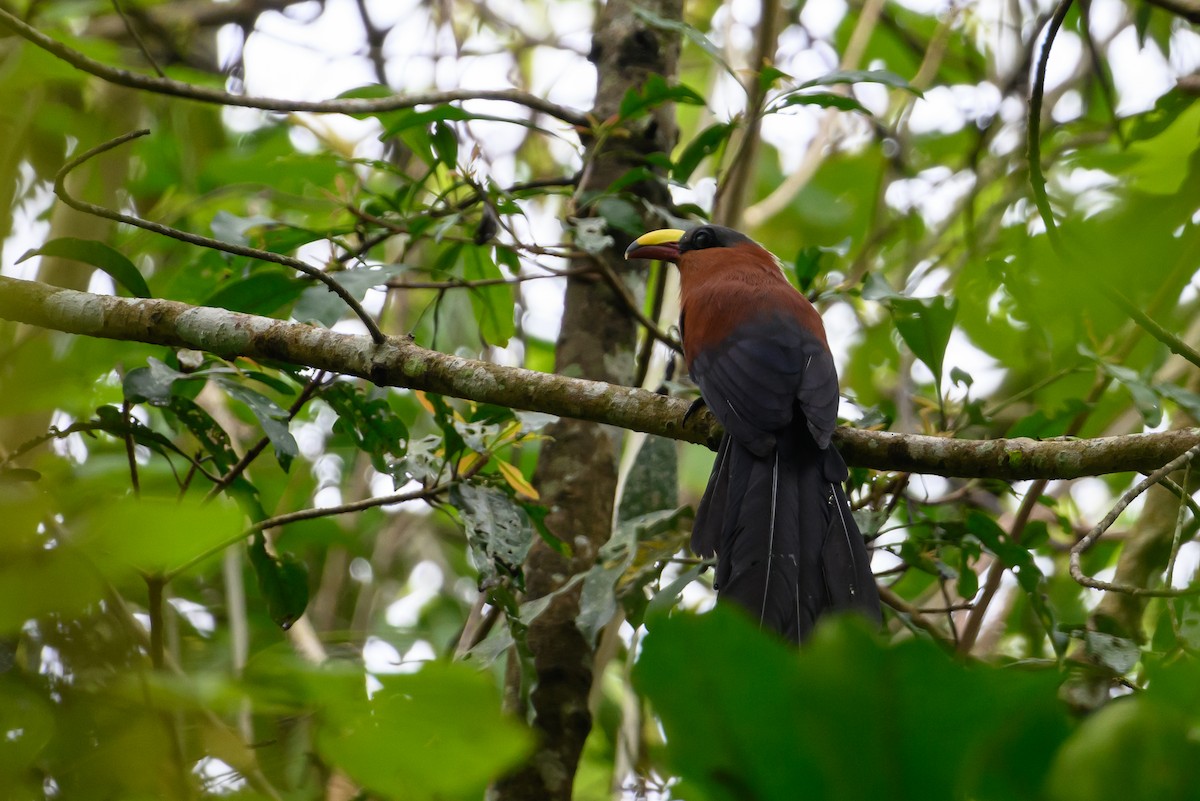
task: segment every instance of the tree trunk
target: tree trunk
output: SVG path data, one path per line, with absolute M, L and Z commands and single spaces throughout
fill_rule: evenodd
M 588 641 L 574 622 L 579 610 L 578 588 L 559 595 L 529 627 L 528 640 L 537 681 L 530 694 L 533 724 L 540 738 L 538 749 L 524 767 L 496 785 L 499 799 L 570 799 L 578 760 L 592 724 L 587 702 L 591 687 L 594 643 Z M 611 532 L 620 440 L 618 432 L 596 424 L 564 419 L 548 429 L 535 480 L 549 512 L 546 525 L 573 550 L 568 559 L 540 542 L 534 545 L 525 567 L 528 597 L 543 597 L 561 587 L 570 576 L 588 569 Z M 617 245 L 589 262 L 592 271 L 568 281 L 563 319 L 556 350 L 556 372 L 624 384 L 632 382 L 636 334 L 635 321 L 605 275 L 638 287 L 642 277 L 630 274 L 621 254 L 630 237 L 609 227 Z M 682 16 L 681 0 L 659 0 L 636 4 L 627 0 L 610 0 L 597 20 L 590 59 L 598 66 L 598 89 L 593 115 L 598 121 L 613 117 L 627 91 L 640 88 L 650 74 L 673 76 L 680 46 L 677 37 L 649 26 L 634 10 L 640 7 L 662 18 L 677 20 Z M 587 145 L 584 175 L 576 198 L 593 198 L 634 167 L 645 166 L 645 154 L 669 152 L 676 137 L 672 106 L 631 122 L 629 136 L 616 136 Z M 661 206 L 669 202 L 665 182 L 644 182 L 630 190 Z M 575 208 L 575 216 L 596 216 L 593 207 Z

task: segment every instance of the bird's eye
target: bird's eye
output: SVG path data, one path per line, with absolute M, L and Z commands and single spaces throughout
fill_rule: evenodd
M 703 249 L 715 246 L 715 238 L 713 232 L 706 228 L 702 228 L 697 230 L 693 237 L 693 249 Z

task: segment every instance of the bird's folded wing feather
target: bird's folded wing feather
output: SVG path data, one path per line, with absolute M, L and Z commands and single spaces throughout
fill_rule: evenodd
M 696 355 L 690 366 L 690 371 L 710 409 L 731 435 L 757 455 L 765 456 L 775 444 L 774 433 L 786 427 L 792 421 L 797 400 L 815 441 L 822 448 L 827 447 L 835 425 L 838 405 L 838 385 L 835 366 L 825 343 L 795 320 L 785 316 L 773 316 L 740 324 L 719 342 Z

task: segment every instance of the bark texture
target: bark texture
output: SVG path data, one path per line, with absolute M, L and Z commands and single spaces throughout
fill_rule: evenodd
M 378 385 L 410 388 L 476 401 L 602 423 L 715 448 L 723 432 L 707 410 L 682 421 L 690 402 L 632 387 L 497 365 L 425 349 L 405 338 L 392 338 L 378 346 L 365 336 L 348 335 L 309 325 L 163 300 L 122 298 L 74 291 L 0 276 L 0 318 L 79 335 L 202 350 L 229 358 L 273 359 L 368 379 Z M 1200 442 L 1200 428 L 1162 432 L 1087 439 L 1032 440 L 1027 439 L 970 440 L 843 428 L 836 429 L 833 440 L 851 466 L 956 477 L 982 477 L 1006 480 L 1065 479 L 1118 472 L 1153 471 Z
M 577 627 L 579 588 L 559 594 L 529 628 L 528 643 L 534 660 L 535 684 L 530 694 L 533 726 L 541 738 L 538 749 L 528 764 L 496 786 L 499 799 L 570 799 L 578 761 L 592 724 L 588 702 L 593 680 L 594 646 Z M 550 512 L 546 521 L 551 530 L 574 549 L 569 559 L 539 542 L 533 547 L 525 567 L 527 592 L 532 599 L 557 591 L 570 576 L 588 569 L 611 532 L 619 458 L 617 433 L 601 425 L 566 418 L 546 431 L 551 438 L 543 447 L 535 480 Z M 618 246 L 592 260 L 588 275 L 568 281 L 563 321 L 556 347 L 556 373 L 621 384 L 632 383 L 636 334 L 634 318 L 613 283 L 641 286 L 620 255 L 628 241 L 618 241 Z M 637 4 L 624 0 L 609 0 L 597 18 L 590 57 L 599 72 L 594 117 L 600 121 L 614 117 L 626 92 L 639 89 L 650 75 L 674 75 L 680 42 L 653 28 L 634 9 L 641 8 L 665 19 L 681 19 L 681 0 L 658 0 Z M 578 199 L 598 196 L 632 168 L 645 166 L 645 154 L 670 152 L 676 137 L 672 108 L 661 108 L 650 117 L 634 121 L 627 133 L 588 143 Z M 658 206 L 668 202 L 665 182 L 644 182 L 632 190 Z M 574 210 L 576 217 L 595 216 L 594 207 L 582 205 Z M 609 234 L 626 237 L 609 227 Z

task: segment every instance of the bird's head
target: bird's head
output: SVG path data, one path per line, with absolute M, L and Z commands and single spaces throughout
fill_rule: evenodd
M 678 229 L 660 229 L 643 234 L 634 241 L 625 252 L 625 259 L 639 258 L 666 261 L 678 264 L 689 253 L 719 248 L 731 248 L 742 246 L 760 247 L 741 232 L 723 226 L 707 224 L 695 227 L 686 231 Z

